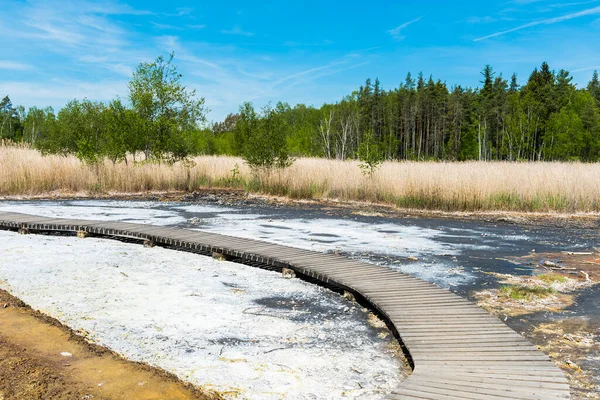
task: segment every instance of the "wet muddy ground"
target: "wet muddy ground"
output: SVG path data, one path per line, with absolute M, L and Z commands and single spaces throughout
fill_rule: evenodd
M 216 196 L 207 198 L 195 198 L 195 202 L 103 201 L 0 202 L 0 209 L 50 216 L 130 221 L 205 230 L 242 237 L 247 237 L 320 251 L 332 252 L 383 265 L 433 282 L 475 302 L 482 302 L 482 292 L 498 297 L 497 302 L 486 307 L 514 329 L 526 336 L 552 357 L 570 376 L 574 398 L 600 398 L 600 359 L 598 349 L 600 333 L 600 285 L 595 284 L 600 278 L 600 243 L 598 222 L 594 219 L 582 224 L 546 221 L 533 223 L 512 219 L 495 219 L 486 221 L 408 217 L 380 210 L 357 210 L 314 205 L 290 207 L 286 205 L 231 199 L 225 204 Z M 555 289 L 540 298 L 515 299 L 501 296 L 503 287 L 532 287 L 532 275 L 557 274 L 577 283 L 571 287 Z M 552 282 L 539 283 L 533 277 L 534 285 L 551 286 Z M 535 302 L 542 302 L 542 307 L 529 307 Z M 558 301 L 543 304 L 553 299 Z

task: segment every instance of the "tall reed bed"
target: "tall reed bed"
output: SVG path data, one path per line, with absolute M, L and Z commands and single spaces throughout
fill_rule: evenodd
M 258 176 L 254 175 L 240 158 L 211 156 L 196 157 L 189 163 L 163 164 L 134 162 L 114 164 L 108 161 L 92 166 L 83 165 L 73 156 L 43 156 L 37 151 L 25 147 L 0 145 L 0 195 L 41 195 L 52 192 L 89 194 L 102 193 L 142 193 L 152 191 L 190 191 L 210 187 L 242 188 L 251 192 L 284 196 L 299 199 L 329 199 L 356 200 L 392 204 L 402 207 L 451 211 L 483 211 L 494 210 L 582 212 L 600 211 L 600 164 L 562 163 L 463 162 L 459 163 L 424 162 L 385 162 L 372 178 L 362 174 L 356 162 L 305 158 L 299 159 L 288 169 Z

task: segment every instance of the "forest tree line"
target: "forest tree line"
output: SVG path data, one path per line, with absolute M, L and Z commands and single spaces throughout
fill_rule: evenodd
M 118 162 L 128 162 L 128 155 L 143 155 L 144 160 L 154 160 L 171 162 L 181 160 L 188 156 L 195 146 L 196 136 L 202 132 L 200 127 L 205 121 L 206 110 L 203 98 L 196 98 L 195 91 L 187 90 L 181 81 L 182 76 L 172 62 L 172 54 L 167 58 L 159 57 L 153 62 L 139 63 L 128 86 L 129 92 L 126 103 L 118 97 L 107 103 L 87 99 L 70 101 L 56 113 L 51 107 L 43 108 L 32 107 L 26 112 L 23 106 L 13 107 L 8 95 L 0 103 L 0 139 L 16 142 L 24 142 L 45 153 L 66 155 L 73 154 L 86 163 L 95 163 L 105 158 Z
M 576 88 L 568 71 L 553 71 L 546 62 L 531 73 L 524 85 L 520 86 L 514 73 L 508 81 L 488 65 L 481 71 L 481 87 L 447 86 L 446 82 L 419 74 L 415 79 L 410 73 L 396 89 L 384 90 L 378 80 L 367 79 L 364 85 L 334 104 L 325 104 L 318 108 L 301 104 L 293 106 L 281 102 L 257 111 L 251 103 L 245 103 L 222 121 L 206 124 L 204 98 L 196 99 L 194 91 L 187 91 L 172 61 L 173 55 L 166 59 L 159 57 L 155 62 L 139 64 L 129 85 L 128 100 L 116 99 L 108 103 L 74 99 L 56 113 L 51 109 L 14 107 L 7 95 L 0 103 L 0 138 L 27 143 L 47 153 L 74 154 L 88 163 L 106 157 L 116 162 L 127 160 L 126 154 L 143 154 L 145 159 L 174 160 L 197 154 L 220 154 L 242 156 L 258 166 L 288 166 L 293 157 L 308 156 L 344 159 L 359 158 L 366 148 L 381 159 L 398 160 L 521 160 L 538 161 L 565 160 L 600 161 L 600 84 L 596 70 L 586 88 Z

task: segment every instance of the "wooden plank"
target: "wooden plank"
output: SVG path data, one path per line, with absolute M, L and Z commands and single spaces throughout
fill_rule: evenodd
M 483 373 L 471 373 L 455 372 L 451 373 L 444 370 L 435 370 L 419 376 L 425 379 L 459 379 L 463 381 L 479 382 L 483 381 L 488 382 L 493 382 L 504 385 L 509 384 L 513 384 L 521 386 L 539 387 L 543 387 L 561 389 L 568 389 L 568 383 L 557 383 L 555 377 L 551 375 L 549 376 L 535 373 L 511 374 L 496 375 Z
M 507 383 L 506 380 L 496 379 L 487 379 L 483 380 L 462 377 L 462 376 L 439 375 L 433 376 L 432 375 L 426 376 L 420 375 L 419 380 L 435 382 L 436 386 L 440 384 L 447 385 L 455 385 L 467 388 L 477 388 L 492 389 L 496 390 L 505 387 Z M 528 395 L 535 393 L 534 395 L 542 391 L 547 394 L 559 394 L 569 387 L 565 384 L 557 384 L 550 382 L 515 381 L 511 386 L 513 391 Z
M 516 386 L 508 385 L 500 385 L 493 387 L 484 387 L 483 382 L 480 387 L 441 382 L 436 380 L 420 381 L 405 381 L 403 386 L 410 389 L 440 394 L 450 394 L 454 395 L 458 392 L 465 399 L 478 399 L 487 398 L 481 396 L 489 396 L 499 398 L 525 400 L 567 399 L 570 398 L 569 393 L 565 394 L 563 390 L 548 390 L 529 388 L 523 391 L 517 390 Z

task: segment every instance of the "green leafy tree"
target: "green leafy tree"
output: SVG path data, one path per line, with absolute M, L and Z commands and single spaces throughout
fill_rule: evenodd
M 600 158 L 600 109 L 592 94 L 584 90 L 580 90 L 576 92 L 573 102 L 575 111 L 579 116 L 583 124 L 584 130 L 584 136 L 583 140 L 584 144 L 580 157 L 585 161 L 598 161 Z
M 148 159 L 174 161 L 186 157 L 189 151 L 186 145 L 185 136 L 187 132 L 198 128 L 198 124 L 205 121 L 205 115 L 207 111 L 204 98 L 197 99 L 195 90 L 188 90 L 181 82 L 182 76 L 173 63 L 174 54 L 172 52 L 166 60 L 161 56 L 151 63 L 140 63 L 134 73 L 129 85 L 129 95 L 133 108 L 141 118 L 143 128 L 138 132 L 142 135 L 143 151 Z
M 214 123 L 212 127 L 212 133 L 204 130 L 202 135 L 198 135 L 197 145 L 201 150 L 200 154 L 214 154 L 241 155 L 242 143 L 237 140 L 236 133 L 236 127 L 241 118 L 239 114 L 229 113 L 223 122 Z
M 371 131 L 367 131 L 364 135 L 358 150 L 358 155 L 360 162 L 359 167 L 364 175 L 368 175 L 371 179 L 373 177 L 376 171 L 384 161 L 384 156 L 381 150 L 378 142 Z
M 245 155 L 247 144 L 253 134 L 258 131 L 259 127 L 258 128 L 260 117 L 256 112 L 251 102 L 244 102 L 239 109 L 239 118 L 234 127 L 233 134 L 234 132 L 234 155 Z
M 281 113 L 267 105 L 264 107 L 258 116 L 251 103 L 245 103 L 240 109 L 241 120 L 238 122 L 239 128 L 239 136 L 243 138 L 243 148 L 242 155 L 246 163 L 257 173 L 270 172 L 275 168 L 282 169 L 291 165 L 294 161 L 288 151 L 286 139 L 288 127 Z
M 128 108 L 118 98 L 111 101 L 105 109 L 103 113 L 106 132 L 103 142 L 102 154 L 107 157 L 114 163 L 119 162 L 123 162 L 127 163 L 127 153 L 135 155 L 136 150 L 141 143 L 135 143 L 139 137 L 140 125 L 140 120 L 137 114 Z
M 284 117 L 290 129 L 287 138 L 287 143 L 290 153 L 296 156 L 316 156 L 321 150 L 320 141 L 315 137 L 315 133 L 318 129 L 322 113 L 316 108 L 303 104 L 299 104 L 284 113 Z
M 23 140 L 28 143 L 35 146 L 37 145 L 39 140 L 45 135 L 50 128 L 50 120 L 53 115 L 53 110 L 50 108 L 40 109 L 34 106 L 27 111 L 23 124 L 24 133 L 23 136 Z
M 579 156 L 584 145 L 584 138 L 585 134 L 583 122 L 572 107 L 565 107 L 560 112 L 551 114 L 548 124 L 548 147 L 546 153 L 547 158 L 557 160 L 580 160 Z
M 61 154 L 74 154 L 81 160 L 92 165 L 102 159 L 102 143 L 104 136 L 106 127 L 103 120 L 104 104 L 85 99 L 81 101 L 75 100 L 71 101 L 58 112 L 58 120 L 45 139 L 42 148 L 45 152 Z

